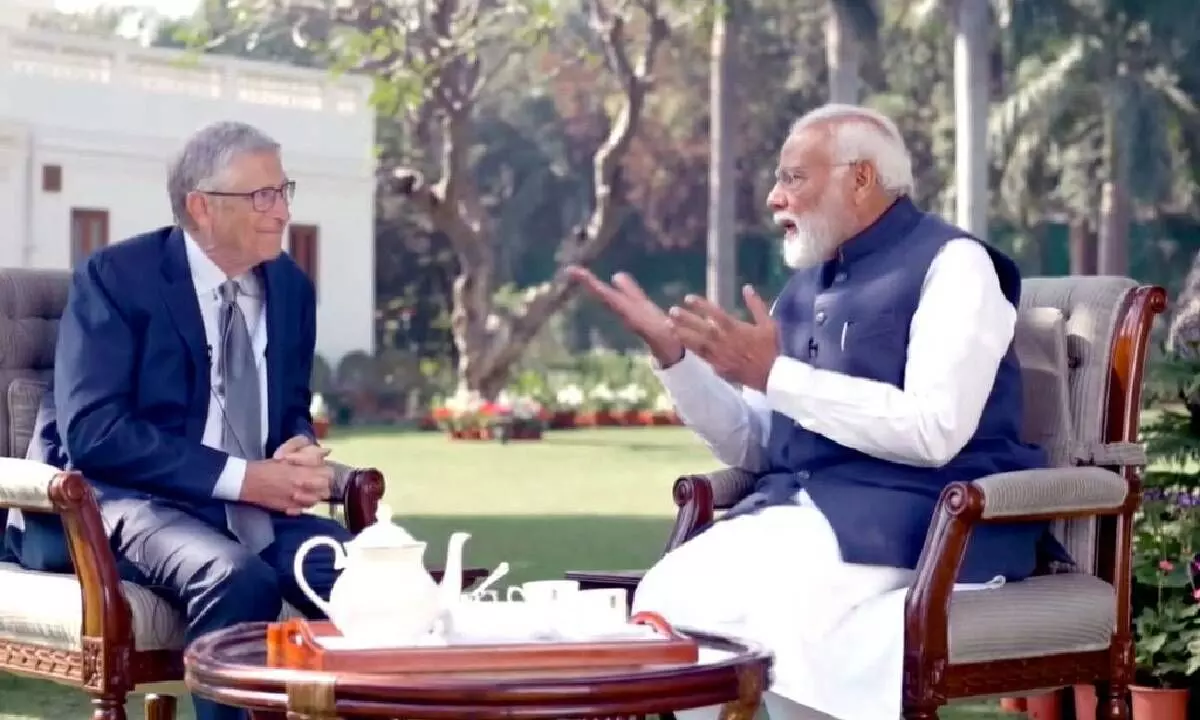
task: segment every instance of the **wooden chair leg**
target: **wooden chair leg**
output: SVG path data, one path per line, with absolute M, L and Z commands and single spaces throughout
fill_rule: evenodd
M 112 693 L 101 696 L 92 697 L 92 720 L 127 720 L 125 708 L 126 697 L 125 693 Z
M 144 709 L 145 713 L 145 720 L 175 720 L 177 709 L 177 699 L 173 696 L 169 695 L 147 694 L 145 697 Z
M 1130 716 L 1129 699 L 1129 691 L 1127 686 L 1116 683 L 1101 682 L 1096 684 L 1096 720 L 1129 720 Z

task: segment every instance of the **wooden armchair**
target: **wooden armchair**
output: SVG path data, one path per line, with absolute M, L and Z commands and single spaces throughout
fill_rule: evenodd
M 35 417 L 52 366 L 57 324 L 66 300 L 69 275 L 61 272 L 2 270 L 0 280 L 0 531 L 7 511 L 50 513 L 62 518 L 74 574 L 31 572 L 14 563 L 0 562 L 0 670 L 55 681 L 82 689 L 93 697 L 95 720 L 124 720 L 126 695 L 145 684 L 182 681 L 183 622 L 173 608 L 147 589 L 120 579 L 97 504 L 88 482 L 79 474 L 23 459 L 33 430 Z M 377 470 L 338 468 L 344 494 L 330 505 L 344 512 L 347 525 L 355 533 L 374 521 L 375 511 L 384 490 L 384 479 Z M 174 697 L 150 695 L 147 699 L 147 717 L 155 720 L 174 717 Z M 285 606 L 284 615 L 296 613 Z
M 1166 308 L 1165 290 L 1114 277 L 1031 278 L 1025 281 L 1015 345 L 1023 370 L 1026 439 L 1040 444 L 1051 454 L 1053 469 L 1003 474 L 948 486 L 942 493 L 905 607 L 904 715 L 911 720 L 937 718 L 938 708 L 952 700 L 1041 692 L 1076 684 L 1095 684 L 1098 698 L 1097 718 L 1128 719 L 1127 688 L 1134 678 L 1130 604 L 1132 523 L 1140 498 L 1140 472 L 1146 457 L 1137 442 L 1147 338 L 1155 316 Z M 1072 568 L 1046 568 L 1039 576 L 984 592 L 951 593 L 972 526 L 983 522 L 1048 519 L 1077 564 Z M 729 509 L 752 489 L 756 478 L 736 468 L 681 478 L 672 490 L 679 511 L 666 548 L 672 549 L 713 519 L 715 510 Z M 635 587 L 641 573 L 634 571 L 569 573 L 586 585 Z

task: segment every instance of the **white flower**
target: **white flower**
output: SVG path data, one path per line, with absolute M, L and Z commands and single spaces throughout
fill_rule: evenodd
M 605 383 L 600 383 L 592 388 L 589 393 L 589 396 L 594 399 L 601 401 L 611 401 L 614 397 L 614 393 L 610 387 Z
M 665 413 L 674 411 L 674 405 L 669 395 L 663 393 L 658 395 L 654 402 L 653 409 L 656 412 Z
M 621 388 L 616 394 L 617 399 L 629 405 L 636 405 L 642 401 L 647 395 L 646 390 L 639 385 L 631 383 Z
M 558 405 L 567 408 L 576 408 L 583 404 L 584 398 L 583 390 L 574 383 L 558 390 L 556 394 L 556 401 Z
M 471 414 L 479 412 L 484 404 L 482 397 L 477 391 L 468 391 L 461 387 L 456 393 L 445 401 L 445 407 L 455 415 Z
M 521 396 L 516 399 L 512 407 L 513 416 L 518 419 L 527 420 L 537 418 L 542 409 L 541 404 L 531 397 L 525 396 Z

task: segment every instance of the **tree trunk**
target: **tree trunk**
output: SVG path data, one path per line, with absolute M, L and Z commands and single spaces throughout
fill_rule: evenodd
M 855 104 L 859 102 L 861 90 L 861 39 L 857 37 L 848 11 L 839 0 L 829 0 L 826 24 L 826 51 L 829 81 L 829 102 Z
M 738 0 L 718 0 L 712 33 L 710 93 L 710 131 L 709 214 L 707 246 L 707 293 L 709 300 L 719 307 L 729 311 L 734 310 L 736 276 L 735 199 L 736 183 L 733 161 L 733 131 L 734 100 L 732 79 L 736 71 L 732 49 L 737 46 L 730 36 L 736 32 L 736 19 L 730 17 Z
M 1097 275 L 1097 251 L 1095 237 L 1085 219 L 1077 218 L 1071 221 L 1069 228 L 1068 248 L 1069 256 L 1069 274 L 1074 275 Z
M 956 200 L 956 221 L 958 225 L 985 242 L 988 235 L 988 185 L 989 163 L 987 144 L 987 123 L 990 103 L 989 88 L 990 9 L 988 0 L 958 0 L 956 11 L 956 26 L 954 62 Z
M 1122 120 L 1122 111 L 1125 103 L 1130 101 L 1123 82 L 1119 79 L 1110 84 L 1105 96 L 1104 139 L 1104 160 L 1107 172 L 1107 178 L 1101 189 L 1099 232 L 1097 256 L 1097 269 L 1099 274 L 1127 276 L 1129 271 L 1129 235 L 1132 211 L 1132 201 L 1129 193 L 1130 161 L 1124 149 L 1126 145 L 1123 135 L 1127 131 Z

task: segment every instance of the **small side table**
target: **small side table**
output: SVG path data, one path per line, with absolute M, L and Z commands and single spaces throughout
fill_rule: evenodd
M 610 570 L 582 571 L 572 570 L 565 573 L 565 579 L 579 581 L 581 589 L 626 589 L 628 602 L 631 607 L 634 594 L 646 570 Z

